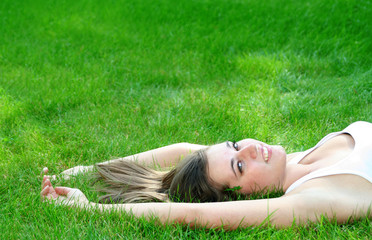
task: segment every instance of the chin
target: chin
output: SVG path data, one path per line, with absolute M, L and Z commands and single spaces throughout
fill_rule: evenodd
M 285 149 L 281 146 L 280 145 L 276 145 L 271 147 L 273 148 L 271 149 L 275 149 L 275 154 L 277 154 L 277 156 L 280 156 L 278 157 L 282 156 L 286 158 L 286 153 Z
M 285 159 L 286 159 L 287 155 L 286 151 L 281 145 L 280 147 L 282 152 Z
M 286 165 L 287 155 L 285 149 L 281 146 L 272 146 L 273 152 L 273 154 L 272 159 L 276 159 L 273 163 L 282 170 L 284 170 Z

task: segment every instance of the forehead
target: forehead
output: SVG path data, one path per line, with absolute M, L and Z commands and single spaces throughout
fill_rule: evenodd
M 207 154 L 214 154 L 222 151 L 228 149 L 230 149 L 234 150 L 232 141 L 226 141 L 221 143 L 220 143 L 210 146 L 208 150 Z M 241 147 L 243 147 L 250 144 L 263 143 L 255 139 L 247 138 L 248 139 L 244 139 L 237 141 L 237 144 Z
M 224 186 L 230 186 L 230 179 L 235 176 L 231 168 L 231 164 L 232 153 L 232 148 L 227 146 L 226 142 L 218 144 L 214 145 L 209 148 L 206 153 L 208 161 L 208 175 L 210 179 L 218 188 Z
M 227 142 L 227 141 L 213 145 L 209 147 L 206 153 L 207 153 L 209 157 L 209 155 L 214 155 L 221 152 L 222 151 L 227 149 L 228 147 L 229 149 Z
M 207 157 L 208 161 L 209 164 L 213 164 L 212 165 L 222 161 L 227 160 L 222 158 L 229 157 L 227 156 L 232 147 L 226 142 L 222 142 L 224 143 L 221 143 L 210 146 L 206 152 Z

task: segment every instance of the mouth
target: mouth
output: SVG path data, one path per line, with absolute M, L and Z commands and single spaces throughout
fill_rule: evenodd
M 272 153 L 272 151 L 270 147 L 268 146 L 257 145 L 257 149 L 260 149 L 262 154 L 263 160 L 266 162 L 268 162 L 271 157 Z

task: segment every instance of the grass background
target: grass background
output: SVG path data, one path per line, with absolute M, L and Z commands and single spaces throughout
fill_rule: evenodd
M 58 173 L 73 166 L 91 164 L 178 142 L 211 144 L 227 140 L 251 137 L 273 144 L 283 144 L 288 152 L 301 151 L 313 146 L 325 134 L 342 129 L 356 120 L 372 121 L 372 1 L 363 0 L 295 1 L 273 0 L 178 0 L 141 0 L 21 1 L 1 0 L 0 5 L 0 230 L 0 239 L 131 238 L 201 238 L 229 239 L 234 238 L 368 238 L 372 233 L 370 220 L 366 219 L 353 223 L 339 226 L 325 219 L 308 227 L 294 227 L 282 230 L 271 228 L 252 228 L 231 232 L 198 229 L 176 226 L 158 227 L 156 223 L 117 214 L 92 214 L 42 203 L 39 199 L 40 173 L 43 166 L 48 166 L 51 173 Z M 78 184 L 86 193 L 90 188 L 82 179 L 75 179 L 72 185 Z

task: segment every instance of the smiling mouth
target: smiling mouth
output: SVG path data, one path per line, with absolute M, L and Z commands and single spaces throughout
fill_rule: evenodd
M 269 159 L 269 152 L 267 148 L 267 147 L 264 146 L 263 149 L 264 160 L 266 163 Z
M 269 151 L 268 147 L 260 145 L 261 144 L 257 144 L 256 146 L 258 153 L 260 150 L 263 157 L 263 160 L 266 162 L 268 162 L 269 158 Z

